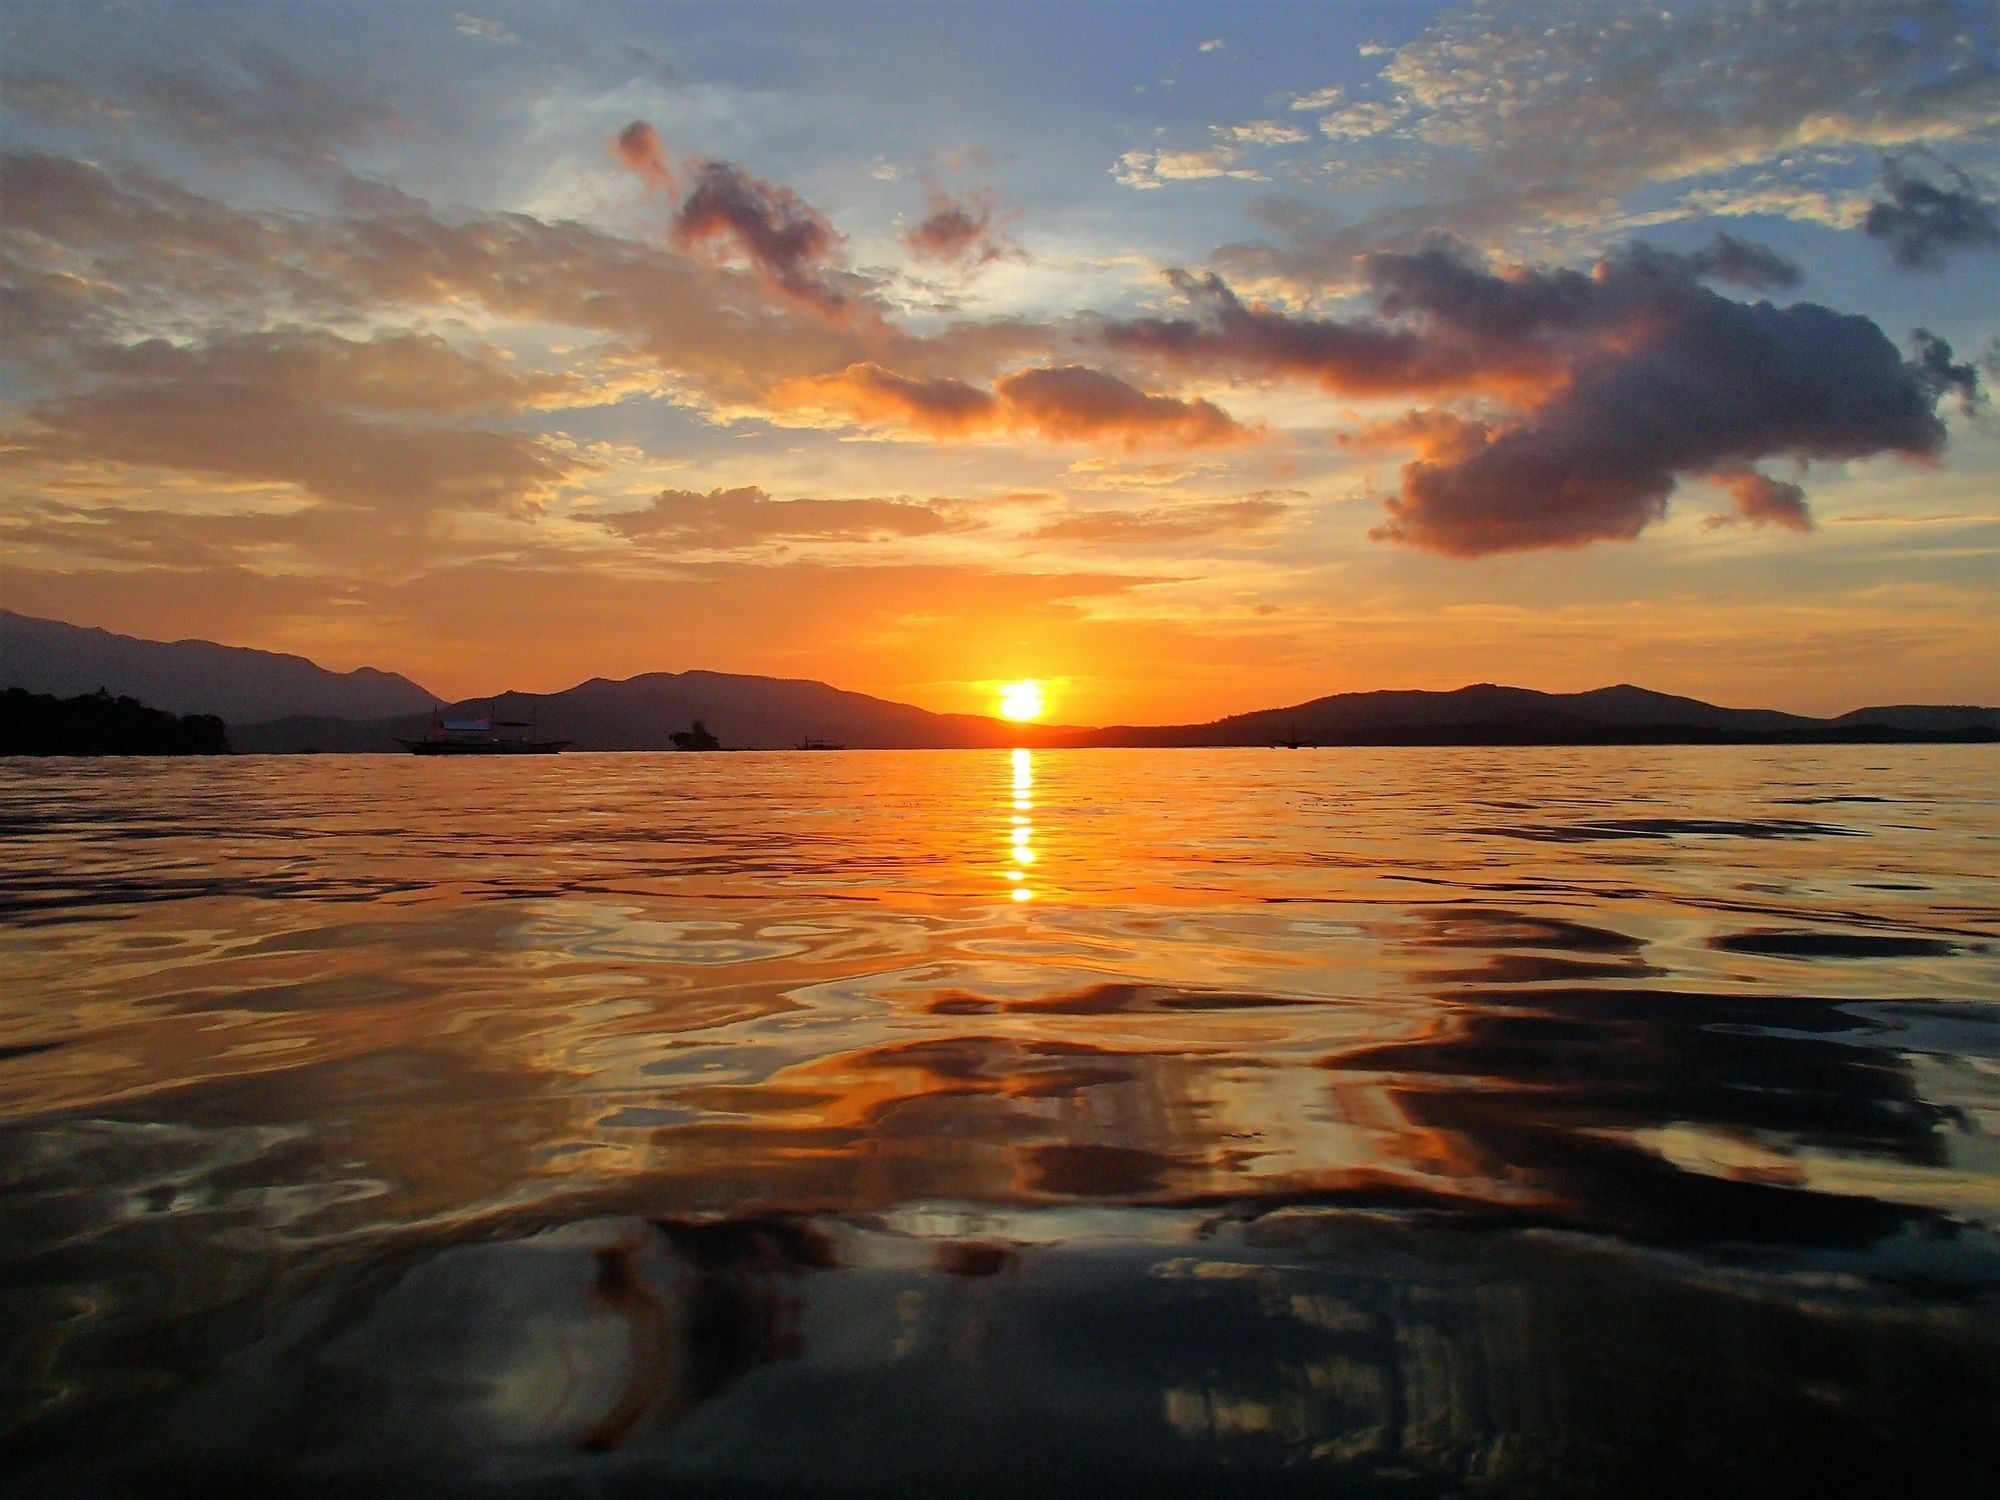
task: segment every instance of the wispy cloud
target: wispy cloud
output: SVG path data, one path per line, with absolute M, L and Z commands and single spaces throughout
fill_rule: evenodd
M 1125 510 L 1103 509 L 1067 515 L 1029 532 L 1031 539 L 1107 545 L 1150 545 L 1185 542 L 1268 530 L 1292 512 L 1292 507 L 1280 500 L 1260 495 L 1231 501 L 1196 503 Z
M 453 14 L 454 30 L 460 35 L 499 45 L 517 45 L 521 38 L 503 23 L 461 11 Z
M 699 492 L 679 489 L 662 490 L 642 509 L 597 513 L 593 518 L 604 527 L 629 539 L 707 549 L 728 549 L 782 541 L 868 542 L 894 537 L 916 537 L 967 529 L 976 524 L 961 507 L 938 501 L 925 502 L 898 498 L 774 499 L 760 486 L 750 485 Z

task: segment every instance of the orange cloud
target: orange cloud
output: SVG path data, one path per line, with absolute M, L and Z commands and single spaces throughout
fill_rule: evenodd
M 1108 374 L 1081 365 L 1021 370 L 999 380 L 995 387 L 1017 430 L 1026 429 L 1050 441 L 1089 442 L 1113 438 L 1129 448 L 1154 443 L 1188 447 L 1208 446 L 1245 440 L 1250 434 L 1219 407 L 1204 399 L 1190 400 L 1147 394 Z
M 1803 487 L 1798 484 L 1774 479 L 1752 468 L 1742 467 L 1717 476 L 1734 503 L 1734 512 L 1712 515 L 1703 523 L 1706 530 L 1741 523 L 1758 527 L 1771 526 L 1802 533 L 1814 530 L 1814 520 L 1806 502 Z
M 902 239 L 918 259 L 941 263 L 976 266 L 1022 253 L 1019 245 L 1001 230 L 1001 217 L 989 192 L 981 190 L 954 196 L 937 187 L 926 187 L 927 216 L 903 233 Z
M 725 549 L 778 541 L 864 542 L 893 537 L 913 537 L 966 529 L 974 523 L 949 502 L 872 497 L 774 499 L 759 486 L 748 485 L 701 492 L 678 489 L 661 490 L 643 510 L 603 513 L 593 518 L 608 529 L 635 541 L 672 542 L 675 546 Z
M 671 160 L 657 131 L 647 121 L 633 120 L 613 139 L 612 150 L 617 159 L 652 191 L 671 196 L 678 191 L 677 179 Z
M 834 374 L 786 382 L 771 392 L 771 401 L 781 409 L 864 426 L 904 428 L 938 438 L 964 438 L 1000 433 L 1034 436 L 1050 442 L 1114 442 L 1129 448 L 1148 445 L 1206 446 L 1247 440 L 1252 434 L 1212 402 L 1147 394 L 1108 374 L 1079 365 L 1024 369 L 1002 377 L 990 392 L 951 377 L 911 378 L 871 362 L 860 362 Z

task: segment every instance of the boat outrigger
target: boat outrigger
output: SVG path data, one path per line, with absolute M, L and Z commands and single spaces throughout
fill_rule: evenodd
M 533 722 L 499 720 L 490 716 L 475 720 L 443 720 L 435 713 L 429 731 L 422 739 L 397 741 L 415 755 L 436 755 L 555 754 L 568 747 L 571 740 L 543 740 L 537 737 L 537 727 Z M 526 735 L 510 732 L 528 730 Z

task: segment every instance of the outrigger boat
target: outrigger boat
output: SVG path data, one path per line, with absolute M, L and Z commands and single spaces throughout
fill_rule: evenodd
M 533 722 L 499 720 L 490 716 L 475 720 L 444 721 L 435 714 L 429 731 L 422 739 L 397 741 L 415 755 L 436 755 L 555 754 L 568 747 L 571 740 L 543 740 L 536 737 L 536 726 Z M 507 732 L 527 730 L 526 736 Z

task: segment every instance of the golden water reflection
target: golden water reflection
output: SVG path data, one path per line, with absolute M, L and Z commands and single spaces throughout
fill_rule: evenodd
M 1707 1389 L 1689 1423 L 1865 1467 L 1870 1452 L 1954 1454 L 2000 1391 L 2000 1248 L 2000 907 L 1990 862 L 2000 796 L 1987 750 L 1842 751 L 1135 752 L 564 757 L 542 766 L 435 765 L 373 757 L 0 769 L 0 1309 L 22 1336 L 0 1424 L 73 1461 L 101 1415 L 126 1403 L 144 1476 L 181 1460 L 181 1415 L 246 1473 L 288 1472 L 304 1433 L 255 1414 L 308 1408 L 329 1381 L 359 1403 L 319 1459 L 371 1474 L 420 1452 L 456 1465 L 553 1454 L 728 1452 L 740 1479 L 781 1428 L 802 1464 L 845 1414 L 858 1489 L 906 1482 L 880 1411 L 923 1411 L 941 1433 L 925 1462 L 966 1478 L 973 1459 L 1066 1494 L 1090 1472 L 1024 1473 L 1042 1423 L 1145 1473 L 1175 1443 L 1263 1477 L 1508 1474 L 1526 1489 L 1585 1472 L 1631 1478 L 1606 1390 L 1649 1415 L 1646 1440 L 1690 1463 L 1687 1371 L 1740 1342 L 1727 1368 L 1788 1374 Z M 965 1437 L 972 1411 L 999 1412 L 988 1449 Z M 1616 1324 L 1623 1362 L 1589 1353 Z
M 1011 884 L 1011 900 L 1025 902 L 1033 898 L 1034 890 L 1029 877 L 1037 858 L 1033 845 L 1034 777 L 1033 768 L 1033 752 L 1025 748 L 1015 748 L 1010 753 L 1011 789 L 1007 857 L 1011 863 L 1002 870 L 1003 878 Z

